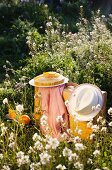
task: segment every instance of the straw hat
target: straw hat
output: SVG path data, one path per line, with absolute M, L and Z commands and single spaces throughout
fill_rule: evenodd
M 33 86 L 40 87 L 49 87 L 58 86 L 64 84 L 68 82 L 68 78 L 64 77 L 65 76 L 58 74 L 60 73 L 52 72 L 44 72 L 44 73 L 40 75 L 29 81 L 29 84 Z
M 97 86 L 90 84 L 82 84 L 76 87 L 71 95 L 67 104 L 67 107 L 70 114 L 76 116 L 76 119 L 80 121 L 88 121 L 95 117 L 101 110 L 104 102 L 103 96 L 101 91 Z

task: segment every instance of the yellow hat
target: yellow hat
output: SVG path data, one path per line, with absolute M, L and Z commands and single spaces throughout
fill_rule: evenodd
M 37 76 L 33 79 L 29 81 L 29 84 L 33 86 L 40 87 L 49 87 L 58 86 L 64 84 L 68 82 L 68 78 L 67 78 L 62 75 L 61 75 L 58 73 L 50 71 L 51 72 L 45 72 L 42 74 L 38 76 Z

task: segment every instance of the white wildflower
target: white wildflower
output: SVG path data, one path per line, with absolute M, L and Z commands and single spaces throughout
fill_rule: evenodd
M 24 108 L 23 109 L 23 105 L 19 104 L 16 106 L 16 110 L 20 113 L 22 112 Z
M 24 155 L 24 152 L 20 151 L 21 152 L 16 153 L 17 159 L 17 163 L 20 168 L 21 166 L 22 165 L 31 163 L 30 162 L 30 160 L 28 155 Z
M 82 130 L 80 129 L 76 132 L 80 135 L 82 134 Z
M 72 154 L 72 150 L 66 147 L 62 150 L 64 151 L 62 152 L 64 157 L 68 157 Z
M 65 170 L 67 168 L 63 165 L 60 164 L 55 168 L 61 170 Z
M 29 149 L 28 154 L 35 153 L 36 152 L 33 147 L 30 146 Z
M 80 127 L 77 126 L 74 131 L 78 133 L 79 135 L 82 134 L 82 130 L 78 128 Z M 76 117 L 76 119 L 77 119 L 77 118 Z M 75 121 L 75 120 L 74 119 L 74 121 Z
M 103 118 L 104 117 L 99 116 L 97 120 L 97 123 L 102 122 Z
M 51 27 L 52 26 L 52 22 L 47 22 L 46 25 L 47 27 Z
M 52 16 L 51 16 L 48 17 L 50 21 L 52 18 Z
M 3 154 L 0 154 L 0 159 L 3 159 Z
M 54 138 L 50 137 L 48 141 L 48 145 L 50 145 L 52 149 L 56 149 L 59 145 L 60 143 L 57 138 Z
M 69 161 L 74 162 L 72 161 L 77 161 L 79 157 L 76 153 L 72 153 L 68 158 Z
M 75 136 L 77 137 L 74 137 L 73 142 L 76 143 L 77 143 L 81 142 L 81 138 L 79 136 Z
M 42 141 L 42 140 L 41 136 L 36 133 L 35 133 L 32 138 L 34 140 L 32 141 L 37 141 L 38 140 Z
M 77 28 L 80 24 L 81 23 L 76 23 Z
M 92 164 L 93 162 L 91 158 L 88 158 L 87 162 L 88 164 Z
M 85 148 L 85 146 L 81 143 L 76 143 L 75 145 L 75 149 L 78 150 L 84 150 Z
M 90 136 L 90 140 L 93 140 L 95 136 L 95 134 L 91 134 Z
M 103 18 L 105 18 L 105 15 L 100 16 Z
M 3 165 L 2 169 L 0 170 L 10 170 L 10 167 L 7 165 Z
M 63 120 L 63 117 L 61 116 L 57 116 L 56 119 L 57 122 L 61 122 L 62 124 Z
M 66 130 L 68 134 L 72 134 L 72 130 L 70 129 L 68 129 Z
M 68 137 L 67 132 L 66 134 L 65 132 L 61 134 L 61 138 L 63 139 L 67 139 Z
M 99 126 L 97 125 L 93 125 L 92 128 L 93 132 L 98 132 L 99 130 Z
M 8 99 L 6 97 L 3 101 L 3 104 L 8 104 Z
M 109 170 L 109 168 L 107 167 L 103 167 L 103 170 Z
M 95 150 L 93 153 L 93 154 L 96 158 L 99 154 L 100 156 L 100 151 L 99 150 Z
M 34 149 L 39 150 L 41 151 L 43 148 L 43 146 L 41 142 L 40 141 L 36 141 L 36 143 L 34 145 Z
M 106 124 L 106 120 L 104 118 L 101 123 L 103 126 Z
M 6 133 L 8 128 L 4 126 L 2 127 L 1 128 L 1 136 L 4 136 Z
M 75 168 L 79 170 L 83 170 L 84 169 L 84 165 L 79 162 L 76 162 L 74 165 Z
M 47 144 L 46 143 L 45 149 L 47 150 L 51 149 L 51 145 Z
M 93 124 L 91 121 L 87 123 L 87 127 L 90 128 L 94 125 Z
M 30 166 L 30 170 L 41 170 L 41 166 L 40 162 L 36 163 L 31 163 Z
M 50 162 L 51 155 L 48 154 L 47 151 L 42 152 L 40 155 L 39 153 L 40 161 L 40 162 L 44 165 Z
M 4 123 L 1 123 L 0 126 L 1 128 L 5 126 Z
M 43 6 L 46 8 L 49 6 L 46 4 Z
M 107 127 L 102 127 L 101 130 L 101 132 L 107 132 Z
M 24 155 L 23 157 L 17 159 L 18 166 L 21 167 L 21 165 L 28 164 L 30 163 L 29 156 L 28 155 Z
M 112 121 L 109 123 L 107 124 L 110 126 L 112 126 Z
M 108 114 L 111 115 L 112 113 L 112 108 L 111 106 L 108 110 Z
M 40 124 L 43 126 L 48 126 L 48 118 L 44 113 L 40 120 Z
M 15 136 L 16 135 L 12 132 L 11 131 L 9 138 L 10 141 L 13 141 Z
M 21 151 L 16 154 L 17 158 L 20 158 L 24 156 L 24 152 Z
M 11 144 L 10 142 L 8 146 L 11 148 L 14 148 L 15 146 L 15 142 L 11 142 Z
M 102 169 L 96 168 L 93 170 L 100 170 Z
M 112 107 L 110 107 L 109 111 L 108 109 L 108 113 L 111 117 L 112 115 Z

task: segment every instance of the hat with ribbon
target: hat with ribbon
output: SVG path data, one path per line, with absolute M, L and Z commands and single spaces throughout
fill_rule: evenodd
M 104 99 L 101 91 L 97 86 L 90 84 L 82 84 L 78 86 L 77 86 L 72 93 L 67 103 L 67 107 L 68 111 L 71 115 L 75 116 L 77 120 L 82 121 L 89 121 L 95 117 L 101 110 L 104 102 Z
M 52 87 L 62 85 L 68 82 L 68 78 L 67 78 L 60 74 L 59 73 L 50 71 L 51 72 L 45 72 L 42 74 L 37 76 L 33 79 L 29 81 L 29 84 L 33 86 L 40 87 Z

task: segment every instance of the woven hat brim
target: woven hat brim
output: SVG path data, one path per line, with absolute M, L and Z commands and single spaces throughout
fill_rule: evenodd
M 65 84 L 66 82 L 67 84 L 69 79 L 67 78 L 65 78 L 63 83 L 58 84 L 56 85 L 44 86 L 35 85 L 34 80 L 35 79 L 31 79 L 29 82 L 30 85 L 37 87 L 53 87 Z

